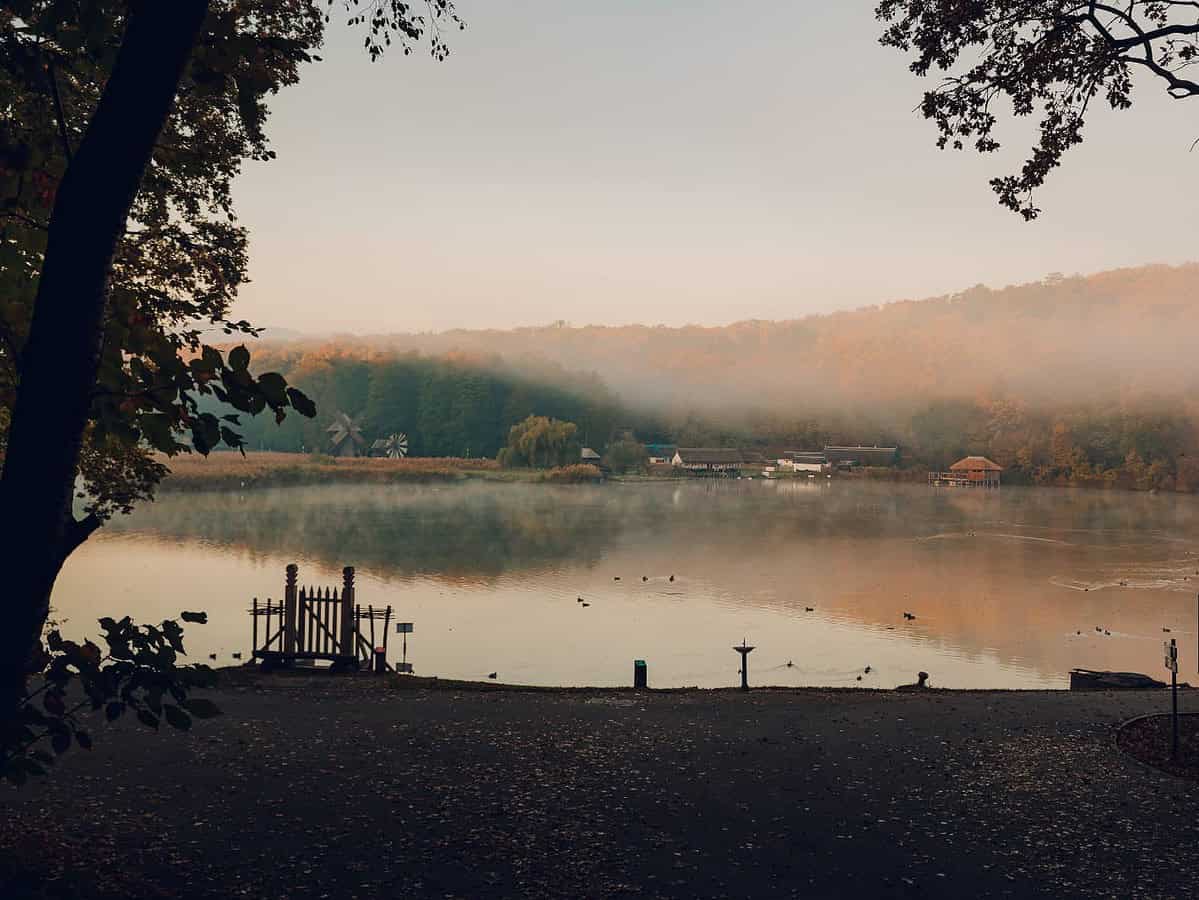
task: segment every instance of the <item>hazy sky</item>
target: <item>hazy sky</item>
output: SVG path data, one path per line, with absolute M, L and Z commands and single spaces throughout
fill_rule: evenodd
M 1011 171 L 1019 158 L 937 151 L 934 128 L 913 111 L 924 89 L 899 53 L 879 47 L 871 0 L 734 4 L 704 0 L 610 0 L 604 4 L 547 0 L 456 0 L 468 30 L 450 35 L 454 53 L 440 65 L 422 54 L 368 63 L 359 36 L 334 19 L 323 61 L 306 69 L 301 84 L 277 97 L 269 127 L 279 159 L 250 166 L 236 188 L 243 220 L 251 229 L 252 279 L 235 311 L 257 323 L 309 330 L 398 331 L 549 323 L 722 323 L 749 318 L 778 318 L 948 292 L 982 282 L 992 286 L 1132 264 L 1194 260 L 1199 178 L 1199 101 L 1170 101 L 1149 81 L 1141 85 L 1131 112 L 1092 114 L 1086 139 L 1039 197 L 1044 217 L 1030 225 L 996 205 L 986 178 Z M 1004 124 L 1012 154 L 1026 150 L 1028 132 Z

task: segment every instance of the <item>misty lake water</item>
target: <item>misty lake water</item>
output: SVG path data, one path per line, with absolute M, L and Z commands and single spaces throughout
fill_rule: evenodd
M 70 637 L 91 633 L 102 614 L 155 622 L 189 608 L 208 611 L 209 625 L 187 627 L 187 645 L 194 660 L 215 652 L 221 665 L 250 650 L 249 600 L 281 597 L 286 563 L 299 563 L 301 584 L 338 586 L 342 565 L 356 566 L 359 602 L 396 607 L 398 620 L 415 622 L 407 656 L 418 674 L 481 680 L 494 670 L 503 682 L 547 685 L 628 685 L 634 658 L 647 660 L 651 687 L 737 684 L 739 659 L 730 647 L 744 637 L 757 647 L 750 657 L 751 684 L 891 687 L 927 670 L 938 687 L 1065 688 L 1070 667 L 1136 670 L 1162 677 L 1162 639 L 1179 638 L 1183 679 L 1195 669 L 1196 592 L 1199 588 L 1199 497 L 1070 490 L 1007 488 L 991 491 L 837 480 L 766 481 L 758 480 L 560 486 L 471 482 L 432 486 L 323 486 L 235 493 L 169 494 L 106 527 L 70 559 L 53 594 L 54 614 Z M 392 634 L 390 657 L 398 660 L 401 643 Z

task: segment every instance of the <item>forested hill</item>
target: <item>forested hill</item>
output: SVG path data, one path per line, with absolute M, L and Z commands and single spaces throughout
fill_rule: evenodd
M 1199 330 L 1199 265 L 1142 267 L 994 290 L 977 287 L 955 295 L 782 322 L 744 322 L 725 327 L 573 326 L 330 339 L 321 343 L 265 343 L 254 350 L 257 370 L 279 369 L 312 395 L 321 411 L 316 421 L 252 422 L 247 434 L 251 448 L 294 450 L 326 447 L 324 428 L 338 409 L 359 419 L 368 438 L 405 430 L 415 455 L 496 455 L 511 425 L 532 413 L 576 421 L 584 442 L 601 450 L 617 430 L 632 427 L 640 439 L 701 446 L 811 447 L 827 442 L 897 443 L 906 466 L 940 468 L 969 453 L 986 454 L 1008 468 L 1007 479 L 1045 483 L 1118 483 L 1141 487 L 1199 489 L 1199 370 L 1193 346 Z
M 749 404 L 774 408 L 855 409 L 886 415 L 939 399 L 1013 398 L 1038 407 L 1058 408 L 1064 403 L 1129 401 L 1192 396 L 1199 385 L 1199 365 L 1194 365 L 1194 337 L 1199 331 L 1199 264 L 1175 267 L 1146 266 L 1081 277 L 1052 276 L 1040 282 L 997 290 L 978 286 L 953 295 L 778 322 L 746 321 L 723 327 L 567 326 L 355 337 L 344 341 L 364 351 L 417 351 L 435 355 L 453 351 L 516 358 L 533 356 L 572 371 L 594 371 L 625 401 L 652 409 L 739 408 Z

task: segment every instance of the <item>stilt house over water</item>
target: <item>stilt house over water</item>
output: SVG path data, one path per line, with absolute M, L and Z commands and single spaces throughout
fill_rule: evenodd
M 953 464 L 948 472 L 936 472 L 928 474 L 930 484 L 988 487 L 1000 487 L 1003 467 L 983 456 L 968 456 Z

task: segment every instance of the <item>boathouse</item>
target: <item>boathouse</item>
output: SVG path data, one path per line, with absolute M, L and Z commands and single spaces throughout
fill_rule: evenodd
M 929 484 L 960 486 L 999 487 L 1003 468 L 993 461 L 983 456 L 968 456 L 953 464 L 948 472 L 929 472 Z

